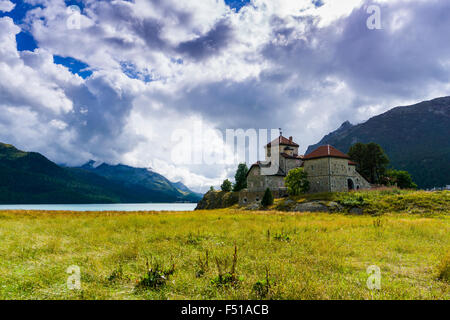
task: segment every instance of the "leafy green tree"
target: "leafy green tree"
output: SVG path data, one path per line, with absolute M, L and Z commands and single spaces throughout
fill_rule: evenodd
M 382 179 L 386 172 L 386 168 L 389 163 L 389 160 L 387 156 L 384 152 L 380 145 L 372 142 L 367 144 L 357 143 L 350 147 L 348 154 L 351 158 L 358 163 L 357 168 L 358 172 L 362 175 L 371 183 L 381 183 Z
M 211 186 L 209 191 L 213 191 L 212 192 L 216 190 L 213 188 L 215 187 Z
M 404 189 L 417 189 L 417 184 L 414 183 L 411 176 L 407 171 L 393 170 L 388 170 L 386 174 L 386 179 L 390 185 L 397 185 L 399 188 Z
M 244 163 L 240 163 L 238 166 L 238 168 L 235 175 L 235 183 L 233 189 L 233 191 L 237 191 L 236 192 L 241 190 L 247 188 L 247 178 L 248 168 L 246 164 Z
M 273 204 L 274 203 L 274 199 L 271 191 L 268 187 L 265 191 L 264 195 L 261 202 L 262 206 L 266 207 Z
M 288 193 L 293 196 L 299 195 L 303 193 L 306 193 L 309 189 L 309 182 L 307 179 L 307 174 L 304 170 L 303 168 L 296 168 L 289 171 L 287 176 L 285 178 L 285 185 L 286 185 L 288 189 Z
M 230 192 L 232 189 L 232 183 L 227 179 L 225 179 L 222 184 L 221 186 L 221 190 L 226 192 Z

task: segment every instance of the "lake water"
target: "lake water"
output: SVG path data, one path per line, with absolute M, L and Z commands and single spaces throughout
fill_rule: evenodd
M 54 204 L 30 205 L 0 205 L 0 210 L 35 210 L 58 211 L 193 211 L 197 204 L 195 203 L 142 203 L 138 204 L 60 204 L 62 205 Z

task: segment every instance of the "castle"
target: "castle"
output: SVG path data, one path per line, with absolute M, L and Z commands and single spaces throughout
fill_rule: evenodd
M 305 156 L 298 155 L 298 151 L 299 145 L 293 141 L 292 137 L 286 138 L 281 135 L 277 138 L 265 146 L 265 161 L 259 161 L 251 166 L 247 174 L 247 189 L 242 190 L 239 195 L 239 201 L 241 205 L 253 202 L 259 202 L 262 198 L 265 191 L 268 187 L 272 192 L 275 197 L 282 197 L 287 195 L 287 189 L 284 183 L 284 179 L 289 171 L 302 166 L 307 174 L 311 193 L 324 192 L 333 192 L 346 191 L 356 189 L 369 189 L 372 185 L 356 171 L 356 163 L 352 162 L 349 156 L 329 145 L 321 146 Z

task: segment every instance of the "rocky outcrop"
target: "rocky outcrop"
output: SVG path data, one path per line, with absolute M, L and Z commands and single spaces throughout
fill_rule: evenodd
M 292 211 L 299 212 L 329 212 L 330 210 L 327 206 L 320 202 L 316 201 L 312 202 L 308 202 L 300 203 L 295 206 Z
M 211 191 L 208 191 L 198 203 L 195 210 L 202 210 L 215 209 L 231 207 L 239 202 L 239 192 Z

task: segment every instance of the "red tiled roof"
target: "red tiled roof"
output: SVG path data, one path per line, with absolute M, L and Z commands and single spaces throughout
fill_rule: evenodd
M 292 137 L 291 137 L 288 139 L 282 136 L 280 136 L 274 140 L 266 145 L 268 146 L 266 147 L 270 147 L 272 143 L 277 143 L 277 139 L 279 145 L 286 145 L 291 146 L 298 147 L 300 146 L 296 143 L 292 141 Z
M 350 161 L 347 163 L 350 165 L 355 165 L 356 167 L 357 163 L 356 162 Z
M 350 159 L 349 156 L 338 150 L 330 145 L 325 145 L 319 147 L 304 157 L 304 160 L 320 158 L 325 157 L 330 157 L 341 158 Z

